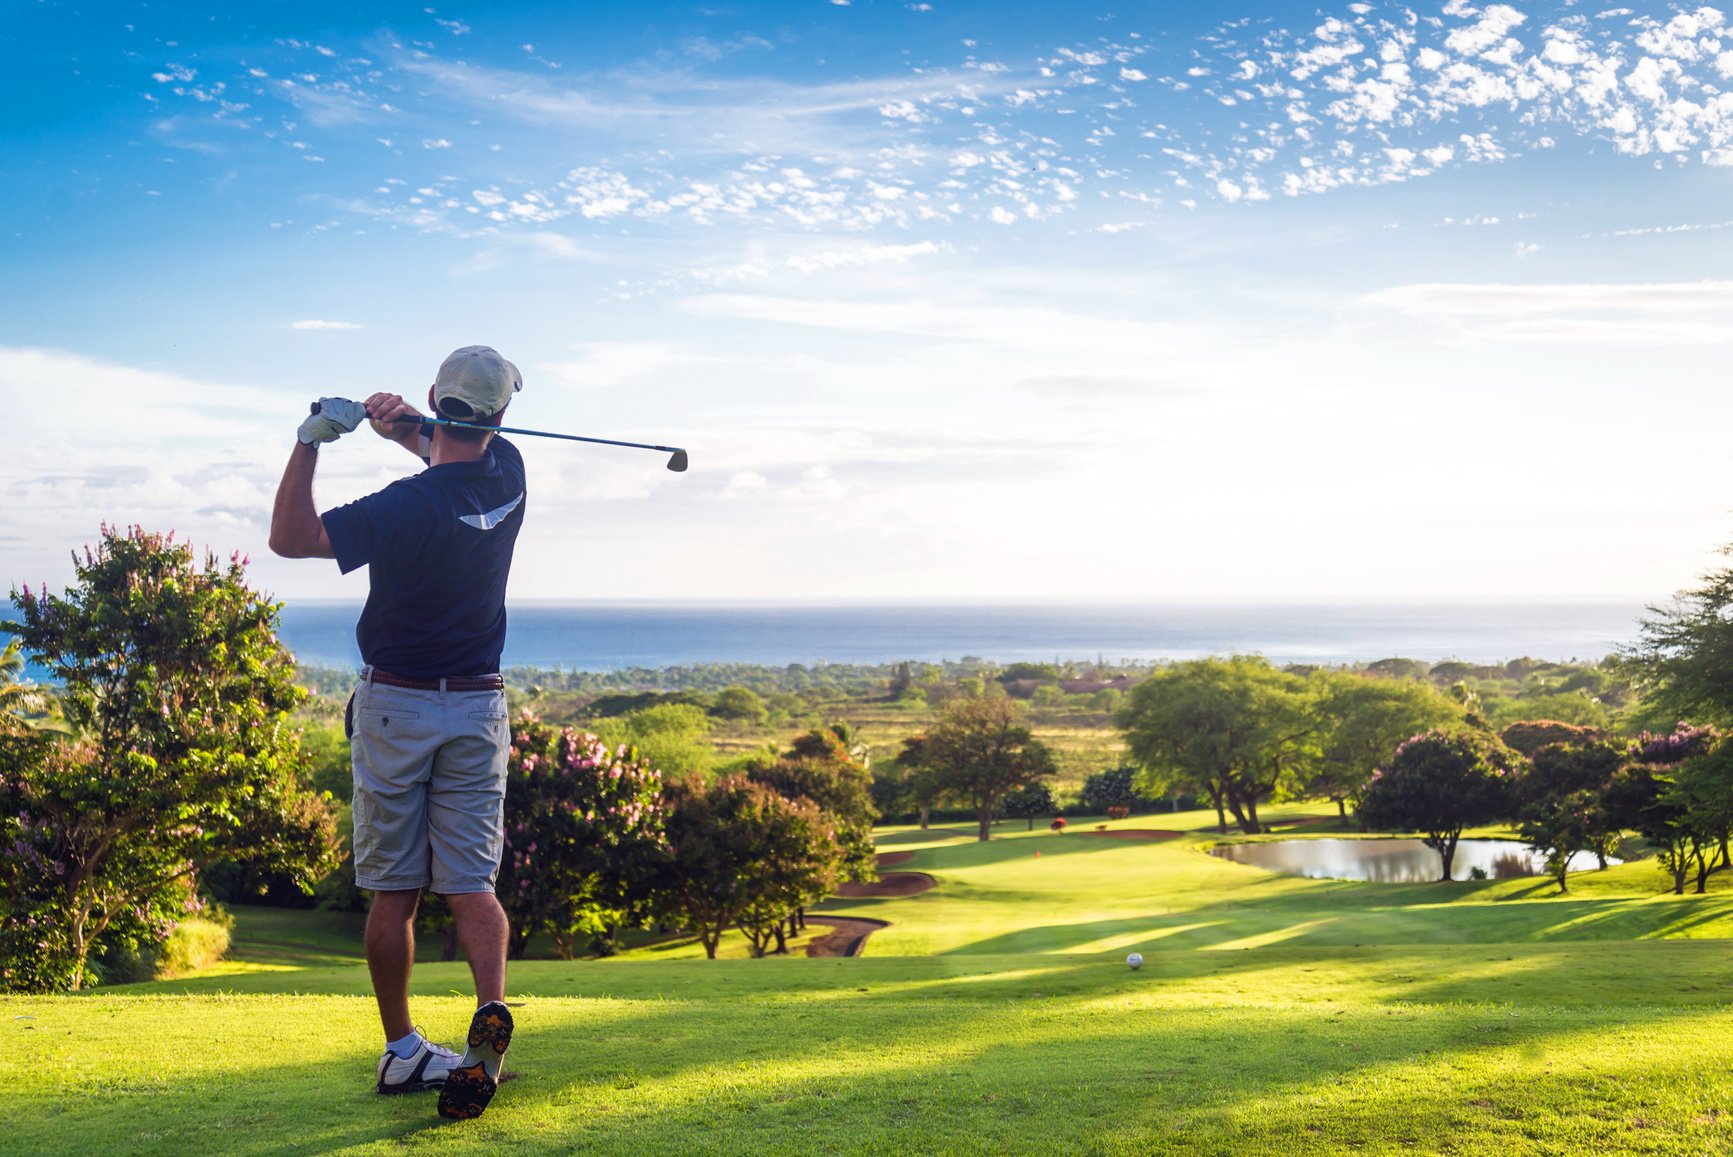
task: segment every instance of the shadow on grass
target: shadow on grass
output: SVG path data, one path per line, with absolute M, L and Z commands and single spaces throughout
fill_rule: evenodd
M 1519 904 L 1453 903 L 1440 884 L 1431 903 L 1415 902 L 1409 886 L 1342 883 L 1259 901 L 1255 896 L 1157 910 L 1104 920 L 1035 924 L 949 949 L 949 954 L 1080 952 L 1129 949 L 1159 940 L 1164 948 L 1212 949 L 1265 947 L 1280 943 L 1343 947 L 1370 944 L 1462 945 L 1559 941 L 1626 941 L 1673 937 L 1733 937 L 1733 905 L 1720 897 L 1647 899 L 1559 899 Z

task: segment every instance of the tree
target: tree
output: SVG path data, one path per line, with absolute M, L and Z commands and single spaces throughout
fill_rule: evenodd
M 1608 725 L 1610 716 L 1605 706 L 1583 692 L 1567 692 L 1527 694 L 1514 698 L 1494 700 L 1486 713 L 1491 727 L 1503 728 L 1529 721 L 1554 720 L 1593 729 L 1604 728 Z
M 1374 773 L 1364 790 L 1360 814 L 1373 829 L 1421 832 L 1424 843 L 1440 853 L 1442 860 L 1441 882 L 1449 881 L 1457 843 L 1464 828 L 1505 819 L 1513 809 L 1511 785 L 1515 755 L 1494 740 L 1477 733 L 1449 735 L 1435 731 L 1414 737 L 1398 747 L 1387 766 Z
M 1063 676 L 1058 667 L 1054 665 L 1024 661 L 1019 661 L 1011 664 L 1002 670 L 996 678 L 999 683 L 1032 682 L 1043 684 L 1057 684 Z
M 1424 679 L 1431 670 L 1430 666 L 1422 661 L 1399 657 L 1391 657 L 1367 664 L 1363 669 L 1364 676 L 1384 679 L 1409 681 Z
M 927 743 L 925 735 L 905 738 L 897 755 L 873 773 L 872 787 L 874 802 L 881 814 L 890 815 L 911 811 L 916 814 L 920 828 L 925 831 L 929 826 L 931 810 L 943 800 L 947 788 L 941 770 L 927 760 Z
M 605 953 L 612 950 L 618 930 L 644 918 L 652 894 L 655 866 L 663 847 L 663 810 L 660 773 L 630 748 L 612 750 L 592 735 L 551 727 L 526 713 L 513 725 L 505 801 L 505 844 L 496 892 L 512 923 L 511 955 L 520 957 L 535 932 L 548 931 L 561 958 L 570 959 L 581 936 Z
M 1636 680 L 1642 693 L 1645 712 L 1659 719 L 1695 719 L 1725 727 L 1733 724 L 1733 567 L 1721 567 L 1704 575 L 1698 587 L 1677 593 L 1670 607 L 1650 607 L 1651 616 L 1639 621 L 1639 642 L 1620 654 L 1622 671 Z M 1733 556 L 1732 544 L 1721 549 L 1723 556 Z
M 718 692 L 710 713 L 718 718 L 757 724 L 763 724 L 768 719 L 768 709 L 761 698 L 749 688 L 742 686 L 730 686 Z
M 219 857 L 286 873 L 305 889 L 338 860 L 338 846 L 329 799 L 305 788 L 297 736 L 286 716 L 305 694 L 295 684 L 293 659 L 276 639 L 278 607 L 247 586 L 240 556 L 221 567 L 210 554 L 197 566 L 191 549 L 162 534 L 104 529 L 99 547 L 74 558 L 77 584 L 60 596 L 25 589 L 12 595 L 18 621 L 2 624 L 60 685 L 63 714 L 77 738 L 24 738 L 0 749 L 5 798 L 0 809 L 0 891 L 8 984 L 21 987 L 80 987 L 92 950 L 164 936 L 189 900 L 198 870 Z M 37 958 L 23 974 L 13 951 L 22 944 Z M 52 935 L 39 937 L 26 931 L 31 920 L 52 924 Z
M 1400 743 L 1418 733 L 1460 722 L 1464 716 L 1458 705 L 1426 683 L 1322 671 L 1313 677 L 1315 696 L 1312 707 L 1318 721 L 1319 759 L 1304 785 L 1304 794 L 1332 799 L 1343 818 L 1350 803 L 1357 803 L 1360 790 L 1373 772 L 1387 761 Z
M 977 813 L 980 840 L 990 840 L 992 821 L 1001 798 L 1010 792 L 1056 774 L 1057 768 L 1048 749 L 1020 721 L 1020 708 L 1008 699 L 977 699 L 952 702 L 924 741 L 921 759 L 936 771 L 948 794 L 970 801 Z
M 1687 759 L 1673 775 L 1667 798 L 1681 813 L 1679 826 L 1685 830 L 1696 870 L 1695 892 L 1706 893 L 1708 874 L 1718 866 L 1729 867 L 1729 837 L 1733 830 L 1733 743 L 1724 740 L 1710 750 Z
M 1528 768 L 1514 783 L 1520 832 L 1535 850 L 1548 853 L 1547 868 L 1562 893 L 1567 890 L 1566 875 L 1570 859 L 1579 851 L 1593 851 L 1603 866 L 1617 839 L 1619 830 L 1606 803 L 1606 790 L 1626 760 L 1626 744 L 1601 741 L 1549 744 L 1533 751 Z
M 34 684 L 20 681 L 25 665 L 21 644 L 18 639 L 11 639 L 0 653 L 0 735 L 20 735 L 30 733 L 31 727 L 26 717 L 43 709 L 47 703 L 46 696 Z
M 702 708 L 690 703 L 662 702 L 628 711 L 623 717 L 598 721 L 593 728 L 596 736 L 611 747 L 631 746 L 637 749 L 641 760 L 655 767 L 665 776 L 673 777 L 708 770 L 714 761 L 714 752 L 707 739 L 711 724 L 709 717 Z
M 1026 785 L 1006 795 L 1003 799 L 1001 806 L 1004 815 L 1009 818 L 1026 818 L 1028 831 L 1033 829 L 1033 819 L 1039 816 L 1051 814 L 1057 810 L 1057 804 L 1050 787 L 1046 783 L 1039 782 Z
M 709 958 L 714 959 L 721 936 L 730 925 L 740 924 L 752 941 L 754 955 L 762 955 L 777 925 L 799 904 L 799 897 L 834 889 L 840 859 L 832 831 L 812 802 L 789 800 L 767 786 L 742 776 L 692 777 L 666 785 L 666 847 L 658 867 L 658 902 L 665 913 L 690 925 L 698 935 Z
M 1670 876 L 1675 894 L 1681 894 L 1693 867 L 1697 873 L 1697 892 L 1706 892 L 1707 876 L 1714 866 L 1717 850 L 1725 864 L 1729 831 L 1733 826 L 1733 751 L 1710 730 L 1681 725 L 1670 735 L 1642 734 L 1633 750 L 1634 763 L 1620 771 L 1606 792 L 1608 810 L 1619 826 L 1634 828 L 1655 849 L 1657 864 Z
M 1107 814 L 1109 808 L 1132 808 L 1147 801 L 1137 791 L 1135 781 L 1137 770 L 1132 767 L 1122 767 L 1090 775 L 1085 781 L 1079 796 L 1078 809 L 1085 814 Z
M 786 798 L 811 800 L 826 815 L 837 830 L 843 856 L 844 879 L 869 881 L 875 875 L 872 826 L 879 817 L 871 793 L 871 776 L 861 757 L 851 750 L 848 741 L 851 737 L 845 725 L 815 728 L 796 738 L 788 750 L 773 759 L 760 758 L 746 765 L 747 778 L 770 787 Z
M 1299 676 L 1276 669 L 1259 656 L 1177 662 L 1133 687 L 1114 719 L 1125 735 L 1128 749 L 1143 771 L 1138 788 L 1157 796 L 1176 789 L 1207 795 L 1217 810 L 1219 830 L 1226 832 L 1226 812 L 1231 812 L 1245 834 L 1262 832 L 1257 806 L 1296 786 L 1315 753 L 1316 720 L 1309 708 L 1305 681 Z

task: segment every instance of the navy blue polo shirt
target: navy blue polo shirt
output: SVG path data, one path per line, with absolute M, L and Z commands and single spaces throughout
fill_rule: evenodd
M 342 573 L 370 565 L 370 591 L 355 633 L 365 663 L 392 673 L 422 679 L 497 673 L 506 633 L 505 591 L 515 542 L 522 523 L 526 491 L 524 465 L 518 449 L 496 434 L 481 460 L 432 466 L 365 498 L 325 512 L 321 517 Z

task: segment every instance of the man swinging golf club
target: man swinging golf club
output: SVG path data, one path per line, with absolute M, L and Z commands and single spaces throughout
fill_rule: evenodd
M 396 421 L 418 413 L 398 395 L 378 392 L 362 402 L 327 397 L 302 424 L 274 502 L 270 549 L 287 558 L 333 558 L 344 573 L 370 565 L 370 591 L 355 632 L 365 667 L 345 712 L 353 763 L 354 853 L 357 885 L 373 893 L 364 939 L 387 1045 L 376 1069 L 379 1094 L 439 1089 L 439 1115 L 459 1119 L 480 1116 L 494 1094 L 514 1023 L 503 999 L 509 926 L 493 891 L 502 851 L 505 778 L 510 734 L 499 663 L 506 631 L 504 594 L 526 496 L 523 459 L 512 443 L 485 430 Z M 423 888 L 447 898 L 475 981 L 477 1001 L 463 1056 L 425 1039 L 409 1017 L 408 988 L 414 957 L 413 921 Z M 356 429 L 363 420 L 428 463 L 425 469 L 355 502 L 318 514 L 311 493 L 319 446 Z M 459 422 L 495 427 L 522 381 L 516 367 L 488 346 L 467 346 L 449 355 L 427 396 L 435 413 Z

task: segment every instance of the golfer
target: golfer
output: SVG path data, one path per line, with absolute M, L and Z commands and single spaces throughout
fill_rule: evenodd
M 523 459 L 512 444 L 491 432 L 393 421 L 420 413 L 395 394 L 375 393 L 363 403 L 329 397 L 303 422 L 275 499 L 269 546 L 284 558 L 333 558 L 344 573 L 370 565 L 370 591 L 355 631 L 364 665 L 345 712 L 353 765 L 354 856 L 357 885 L 372 892 L 364 943 L 387 1046 L 377 1065 L 377 1092 L 387 1094 L 440 1089 L 438 1113 L 451 1119 L 480 1116 L 493 1096 L 514 1025 L 503 998 L 509 926 L 493 891 L 503 848 L 503 810 L 509 731 L 500 662 L 506 629 L 504 594 L 526 495 Z M 409 1015 L 408 988 L 414 957 L 413 921 L 423 888 L 446 898 L 475 981 L 477 1003 L 463 1056 L 424 1038 Z M 311 489 L 320 446 L 356 429 L 363 420 L 426 462 L 426 468 L 355 502 L 318 514 Z M 446 358 L 427 396 L 433 411 L 450 420 L 496 426 L 521 382 L 517 368 L 489 346 L 468 346 Z

